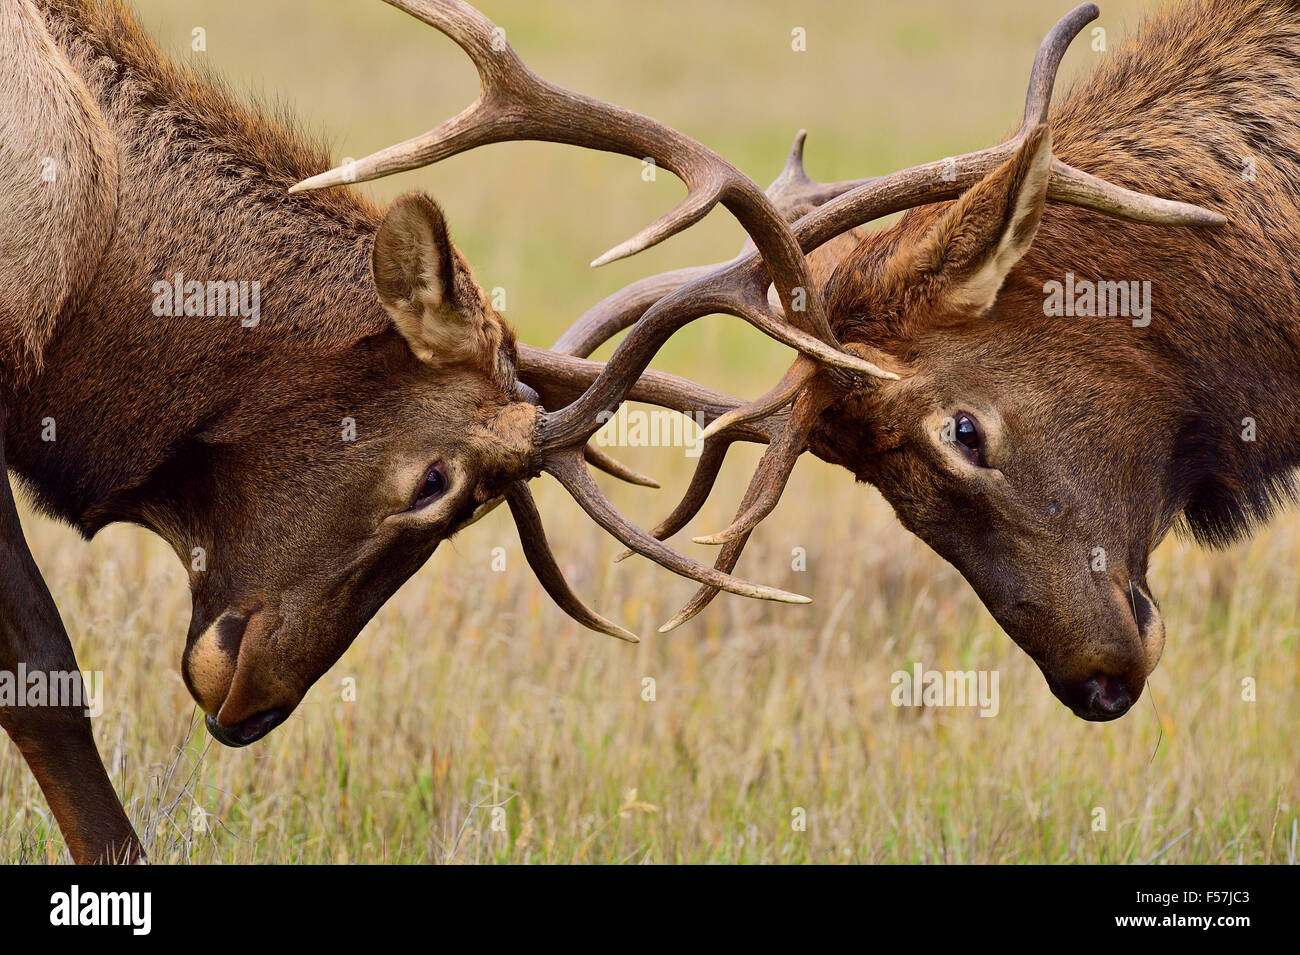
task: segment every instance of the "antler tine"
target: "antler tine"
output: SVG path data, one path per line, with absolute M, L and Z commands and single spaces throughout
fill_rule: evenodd
M 526 559 L 545 591 L 565 613 L 586 627 L 632 643 L 640 642 L 636 635 L 608 620 L 590 608 L 571 590 L 550 548 L 538 510 L 526 483 L 521 481 L 509 484 L 505 495 L 517 528 Z
M 637 326 L 615 353 L 604 374 L 576 404 L 563 412 L 575 419 L 616 399 L 622 381 L 631 381 L 644 369 L 665 340 L 686 324 L 714 310 L 738 316 L 776 340 L 824 364 L 885 380 L 897 380 L 898 376 L 853 353 L 829 348 L 805 335 L 772 311 L 764 294 L 768 284 L 766 273 L 758 270 L 760 253 L 748 241 L 736 258 L 718 265 L 680 269 L 643 279 L 611 295 L 584 314 L 556 343 L 556 348 L 591 351 L 628 326 Z M 770 201 L 787 219 L 799 216 L 802 210 L 840 199 L 875 180 L 823 184 L 810 179 L 802 167 L 806 130 L 798 131 L 782 171 L 765 192 Z M 727 427 L 764 417 L 788 403 L 775 389 L 755 402 L 739 404 Z M 804 255 L 834 237 L 829 234 L 807 242 L 797 228 L 810 217 L 804 214 L 793 231 Z
M 798 193 L 816 184 L 807 175 L 803 163 L 803 159 L 807 135 L 807 130 L 802 128 L 796 133 L 788 152 L 786 161 L 780 174 L 769 186 L 767 191 L 770 198 L 774 190 L 783 194 Z
M 1047 122 L 1055 81 L 1060 64 L 1070 44 L 1081 30 L 1100 15 L 1100 9 L 1095 3 L 1087 2 L 1079 5 L 1058 20 L 1041 42 L 1035 57 L 1027 92 L 1025 109 L 1020 133 L 1025 134 L 1039 124 Z
M 828 400 L 830 393 L 822 389 L 808 388 L 801 394 L 784 426 L 774 438 L 763 456 L 747 489 L 735 519 L 727 530 L 711 538 L 695 538 L 699 543 L 722 543 L 723 547 L 714 565 L 715 572 L 729 574 L 734 568 L 753 530 L 776 506 L 809 436 Z M 667 632 L 679 626 L 703 610 L 719 592 L 717 588 L 706 585 L 697 592 L 683 609 L 660 628 L 660 632 Z
M 801 355 L 778 383 L 764 395 L 715 419 L 704 431 L 700 437 L 707 439 L 737 425 L 765 418 L 785 407 L 795 400 L 804 388 L 819 371 L 817 364 Z
M 658 489 L 662 486 L 651 477 L 641 474 L 595 446 L 588 444 L 584 449 L 584 457 L 588 464 L 610 475 L 630 484 L 654 489 Z
M 556 477 L 589 516 L 628 547 L 667 569 L 711 587 L 748 597 L 800 604 L 811 602 L 809 598 L 775 588 L 759 585 L 737 578 L 677 553 L 624 518 L 602 494 L 578 454 L 566 449 L 550 453 L 543 459 L 542 469 Z
M 697 544 L 724 544 L 750 532 L 775 508 L 797 460 L 804 449 L 808 436 L 828 402 L 826 390 L 801 387 L 789 418 L 773 439 L 755 471 L 747 496 L 749 503 L 740 510 L 730 526 L 717 534 L 693 538 Z M 802 377 L 805 384 L 812 378 L 805 373 Z
M 747 238 L 736 258 L 724 263 L 676 269 L 636 281 L 605 298 L 587 311 L 554 343 L 551 350 L 585 358 L 615 335 L 634 324 L 659 300 L 686 285 L 728 267 L 755 250 L 752 240 Z M 823 184 L 808 177 L 802 163 L 807 132 L 801 129 L 796 134 L 782 171 L 765 190 L 765 194 L 786 221 L 793 223 L 818 206 L 864 184 L 868 180 L 855 180 Z
M 702 587 L 680 611 L 658 628 L 658 632 L 667 633 L 684 624 L 706 608 L 718 593 L 716 589 L 709 587 Z M 745 532 L 743 535 L 724 544 L 714 567 L 720 571 L 724 568 L 734 568 L 752 532 Z
M 785 165 L 781 173 L 767 188 L 766 195 L 783 214 L 788 222 L 796 222 L 810 211 L 828 201 L 865 184 L 868 180 L 851 180 L 824 184 L 807 176 L 803 160 L 807 134 L 806 130 L 800 129 L 796 134 L 789 151 Z
M 389 4 L 421 20 L 448 36 L 469 56 L 480 76 L 480 97 L 465 110 L 426 133 L 378 151 L 362 159 L 350 162 L 299 182 L 288 190 L 292 193 L 370 180 L 427 165 L 482 145 L 523 137 L 512 134 L 532 121 L 524 109 L 523 115 L 511 116 L 510 107 L 540 98 L 547 84 L 533 73 L 504 39 L 504 34 L 481 12 L 460 0 L 383 0 Z
M 490 20 L 463 0 L 384 0 L 444 33 L 462 48 L 477 66 L 482 87 L 478 100 L 459 115 L 428 132 L 297 184 L 292 192 L 372 179 L 426 165 L 481 145 L 510 140 L 549 141 L 624 154 L 639 159 L 650 158 L 679 177 L 688 187 L 688 195 L 677 207 L 591 264 L 600 265 L 640 252 L 693 225 L 720 203 L 733 213 L 760 250 L 787 314 L 798 315 L 802 326 L 833 347 L 836 343 L 824 313 L 819 290 L 811 287 L 807 265 L 788 227 L 756 184 L 727 161 L 698 142 L 650 118 L 558 87 L 529 70 Z M 801 289 L 807 307 L 791 308 L 796 289 Z
M 665 540 L 676 534 L 697 514 L 710 495 L 731 444 L 740 439 L 738 435 L 730 433 L 705 440 L 700 457 L 686 491 L 674 509 L 650 534 L 657 539 Z M 630 557 L 634 552 L 628 548 L 613 558 L 616 563 Z

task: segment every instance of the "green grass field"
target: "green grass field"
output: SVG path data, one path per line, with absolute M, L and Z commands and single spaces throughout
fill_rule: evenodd
M 1296 863 L 1300 829 L 1300 517 L 1291 512 L 1251 542 L 1214 555 L 1173 540 L 1158 550 L 1149 576 L 1170 633 L 1163 660 L 1134 711 L 1114 724 L 1085 724 L 1064 708 L 954 570 L 901 528 L 878 494 L 815 460 L 801 462 L 779 509 L 756 533 L 740 569 L 750 577 L 814 596 L 811 608 L 721 599 L 691 624 L 664 637 L 654 633 L 693 588 L 644 561 L 610 562 L 621 547 L 598 531 L 551 481 L 538 481 L 542 513 L 574 586 L 604 612 L 645 636 L 635 648 L 581 629 L 552 606 L 530 574 L 504 508 L 447 544 L 381 611 L 285 726 L 246 751 L 210 742 L 178 671 L 190 605 L 184 572 L 163 542 L 136 528 L 112 527 L 87 546 L 67 529 L 27 515 L 29 537 L 86 669 L 103 670 L 108 705 L 95 726 L 102 755 L 153 860 L 163 862 L 1104 862 Z M 855 178 L 993 143 L 1017 123 L 1035 45 L 1070 0 L 795 2 L 482 0 L 528 63 L 550 79 L 649 113 L 708 143 L 764 184 L 778 172 L 793 132 L 807 126 L 809 172 L 821 179 Z M 507 314 L 527 342 L 547 344 L 590 303 L 644 273 L 731 256 L 743 235 L 724 213 L 647 254 L 593 273 L 585 264 L 674 204 L 682 189 L 667 173 L 647 185 L 633 160 L 532 144 L 497 146 L 374 186 L 381 198 L 419 187 L 439 199 L 483 286 L 507 289 Z M 473 99 L 475 73 L 453 44 L 377 1 L 136 0 L 135 6 L 166 49 L 188 52 L 193 27 L 206 29 L 206 60 L 240 88 L 289 103 L 311 128 L 328 130 L 335 155 L 356 157 L 434 125 Z M 750 397 L 777 379 L 790 356 L 732 319 L 708 318 L 674 340 L 656 365 Z M 66 861 L 64 843 L 15 747 L 0 744 L 0 860 Z M 928 668 L 998 670 L 1000 712 L 893 707 L 890 675 L 920 662 Z M 611 486 L 613 500 L 646 526 L 666 513 L 694 463 L 678 448 L 620 450 L 627 462 L 662 479 L 665 492 Z M 758 452 L 737 453 L 693 533 L 725 526 Z M 1102 21 L 1112 48 L 1151 5 L 1143 0 L 1104 0 Z M 1064 84 L 1096 63 L 1085 36 L 1066 60 Z M 792 28 L 807 30 L 808 52 L 791 51 Z M 807 551 L 806 570 L 792 569 L 794 548 Z M 494 548 L 504 548 L 506 571 L 493 570 Z M 1242 700 L 1244 679 L 1255 680 L 1255 701 Z

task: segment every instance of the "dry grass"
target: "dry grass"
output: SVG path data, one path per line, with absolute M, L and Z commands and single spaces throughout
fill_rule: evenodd
M 1164 659 L 1141 703 L 1119 723 L 1090 725 L 1068 714 L 954 571 L 898 526 L 877 494 L 818 462 L 806 461 L 741 567 L 756 578 L 815 595 L 811 609 L 722 600 L 690 626 L 665 637 L 652 634 L 691 590 L 641 561 L 610 565 L 616 551 L 552 485 L 540 502 L 577 587 L 604 611 L 648 635 L 637 648 L 582 631 L 551 606 L 529 574 L 506 514 L 498 512 L 446 546 L 391 600 L 285 727 L 246 751 L 210 745 L 177 670 L 190 607 L 183 572 L 163 544 L 135 528 L 111 528 L 87 546 L 67 530 L 29 516 L 31 545 L 69 624 L 83 667 L 104 670 L 108 707 L 96 724 L 101 753 L 156 861 L 611 862 L 1296 862 L 1299 746 L 1292 728 L 1300 699 L 1300 522 L 1293 513 L 1246 546 L 1210 555 L 1171 541 L 1157 553 L 1150 577 L 1171 633 Z M 813 173 L 839 178 L 986 144 L 1015 121 L 1032 47 L 1058 9 L 1030 0 L 997 0 L 973 18 L 963 2 L 748 4 L 701 3 L 483 2 L 532 63 L 565 83 L 642 108 L 705 138 L 764 181 L 775 172 L 790 132 L 807 124 Z M 643 186 L 629 162 L 549 147 L 507 146 L 384 186 L 381 195 L 421 185 L 441 199 L 484 283 L 510 289 L 510 314 L 530 341 L 547 342 L 585 303 L 646 270 L 725 256 L 740 240 L 724 218 L 633 263 L 591 276 L 582 264 L 666 207 L 675 185 Z M 279 0 L 173 3 L 137 3 L 170 47 L 179 47 L 194 24 L 208 27 L 209 58 L 235 78 L 256 77 L 338 131 L 339 155 L 356 155 L 453 113 L 472 93 L 471 71 L 449 49 L 380 4 L 318 3 L 335 16 L 300 27 L 301 3 Z M 725 320 L 711 320 L 668 351 L 662 364 L 752 395 L 781 368 L 786 357 Z M 0 746 L 0 858 L 57 861 L 67 857 L 38 790 L 11 745 Z M 999 670 L 1002 708 L 992 720 L 968 711 L 892 707 L 890 674 L 919 660 L 928 667 Z M 666 480 L 667 494 L 618 488 L 614 498 L 645 523 L 661 515 L 692 463 L 672 449 L 626 452 L 629 462 Z M 693 527 L 720 528 L 739 494 L 753 452 L 730 465 L 716 500 Z M 1112 38 L 1142 4 L 1106 2 Z M 811 52 L 791 62 L 790 26 L 808 27 Z M 807 549 L 808 571 L 791 570 L 792 548 Z M 1257 703 L 1241 700 L 1242 678 L 1257 680 Z M 491 570 L 494 547 L 506 548 L 506 572 Z M 807 831 L 791 829 L 795 807 L 807 810 Z M 1106 810 L 1107 830 L 1092 831 L 1094 808 Z M 656 700 L 643 701 L 643 679 L 655 680 Z M 1071 68 L 1086 68 L 1091 54 L 1073 53 Z

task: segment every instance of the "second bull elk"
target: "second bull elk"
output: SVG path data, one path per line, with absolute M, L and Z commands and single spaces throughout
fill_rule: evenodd
M 716 569 L 731 572 L 752 530 L 774 508 L 797 457 L 808 450 L 877 486 L 906 525 L 958 568 L 1009 634 L 1038 664 L 1054 693 L 1081 717 L 1102 721 L 1122 715 L 1138 697 L 1164 646 L 1164 626 L 1145 579 L 1149 554 L 1181 517 L 1197 536 L 1214 544 L 1238 536 L 1290 492 L 1289 470 L 1300 458 L 1287 412 L 1300 379 L 1300 345 L 1294 323 L 1300 288 L 1291 262 L 1299 245 L 1300 168 L 1294 162 L 1300 102 L 1295 93 L 1300 13 L 1280 0 L 1199 1 L 1163 15 L 1053 115 L 1049 101 L 1067 43 L 1099 12 L 1087 3 L 1063 18 L 1044 40 L 1033 68 L 1022 126 L 1003 145 L 868 180 L 821 185 L 803 175 L 801 137 L 767 204 L 739 173 L 699 169 L 695 144 L 677 138 L 666 153 L 645 149 L 692 187 L 684 203 L 636 240 L 597 261 L 637 250 L 695 222 L 720 200 L 734 210 L 758 243 L 727 264 L 669 272 L 631 285 L 590 311 L 558 343 L 582 355 L 632 324 L 599 383 L 573 406 L 598 411 L 613 375 L 639 373 L 658 344 L 689 321 L 715 311 L 734 314 L 801 352 L 790 372 L 768 394 L 712 422 L 692 486 L 655 535 L 665 539 L 685 526 L 707 497 L 730 442 L 744 438 L 769 444 L 732 526 L 697 541 L 722 545 Z M 305 183 L 313 188 L 413 168 L 491 141 L 532 138 L 623 150 L 586 130 L 602 113 L 587 100 L 569 101 L 488 40 L 490 23 L 455 0 L 389 0 L 456 39 L 478 65 L 484 92 L 469 110 L 428 133 Z M 1045 305 L 1045 289 L 1070 285 L 1074 277 L 1116 285 L 1143 278 L 1156 288 L 1151 315 L 1065 319 Z M 1224 231 L 1170 232 L 1168 226 L 1223 227 L 1219 213 L 1151 195 L 1170 189 L 1233 212 L 1237 226 Z M 1238 163 L 1278 145 L 1275 176 L 1247 182 Z M 698 614 L 719 590 L 708 584 L 664 629 Z M 917 210 L 890 228 L 864 235 L 863 224 L 909 208 Z M 1253 416 L 1263 437 L 1247 445 L 1237 438 L 1242 418 Z M 792 337 L 797 330 L 813 335 L 833 357 Z
M 0 66 L 7 98 L 0 108 L 0 280 L 0 400 L 3 460 L 43 510 L 90 536 L 110 523 L 129 520 L 159 533 L 189 568 L 193 607 L 181 670 L 214 738 L 232 746 L 253 743 L 283 721 L 390 595 L 449 537 L 504 498 L 514 515 L 529 563 L 558 605 L 589 628 L 636 639 L 585 606 L 567 587 L 547 544 L 526 482 L 544 471 L 555 476 L 599 525 L 665 568 L 739 594 L 798 603 L 806 598 L 745 582 L 684 557 L 621 517 L 596 487 L 587 462 L 636 480 L 586 442 L 627 397 L 716 418 L 738 402 L 665 374 L 642 374 L 652 348 L 613 368 L 520 343 L 475 282 L 432 199 L 412 193 L 384 211 L 348 193 L 290 194 L 290 187 L 329 164 L 324 151 L 164 57 L 117 0 L 0 0 Z M 83 707 L 52 700 L 29 706 L 0 702 L 0 722 L 33 770 L 77 862 L 136 859 L 142 850 L 106 775 Z M 30 553 L 6 481 L 0 491 L 0 673 L 78 674 L 69 637 Z M 689 153 L 689 176 L 717 179 L 761 248 L 802 260 L 761 194 L 749 195 L 720 157 L 647 119 L 554 90 L 553 122 L 579 109 L 584 123 L 573 135 L 641 157 Z M 867 367 L 803 332 L 770 331 L 839 368 Z
M 783 178 L 803 214 L 791 229 L 805 253 L 820 249 L 828 323 L 842 347 L 895 374 L 896 380 L 849 379 L 802 356 L 770 394 L 712 424 L 688 495 L 655 533 L 668 538 L 698 511 L 740 422 L 773 440 L 733 525 L 700 541 L 723 545 L 716 567 L 732 569 L 752 529 L 775 506 L 795 457 L 805 449 L 878 487 L 904 525 L 960 570 L 1004 629 L 1035 660 L 1055 696 L 1085 720 L 1115 720 L 1137 700 L 1165 645 L 1165 626 L 1147 582 L 1148 557 L 1171 530 L 1180 526 L 1203 544 L 1222 545 L 1244 536 L 1293 496 L 1300 446 L 1293 420 L 1300 384 L 1300 275 L 1293 264 L 1300 246 L 1300 7 L 1282 0 L 1188 1 L 1163 11 L 1056 110 L 1048 112 L 1056 69 L 1067 44 L 1099 11 L 1088 3 L 1063 18 L 1043 42 L 1034 66 L 1023 124 L 1002 146 L 860 182 L 818 185 L 803 174 L 799 141 Z M 593 309 L 579 352 L 632 320 L 645 302 L 613 299 Z M 1110 186 L 1111 181 L 1149 192 L 1174 191 L 1229 214 L 1167 203 Z M 701 610 L 718 591 L 706 587 L 666 626 L 675 626 Z M 896 225 L 865 234 L 858 225 L 911 209 Z M 706 280 L 715 284 L 745 265 L 743 261 Z M 1171 231 L 1160 226 L 1205 226 L 1207 231 Z

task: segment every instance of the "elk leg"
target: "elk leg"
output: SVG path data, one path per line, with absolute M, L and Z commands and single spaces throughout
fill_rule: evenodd
M 80 864 L 139 861 L 144 853 L 109 779 L 93 738 L 90 720 L 81 706 L 0 706 L 0 725 L 15 742 L 38 782 L 56 818 L 74 860 Z M 8 480 L 0 481 L 0 671 L 12 672 L 16 687 L 20 663 L 25 665 L 25 672 L 70 673 L 78 669 L 73 649 L 55 604 L 27 546 Z M 4 465 L 3 440 L 0 436 L 0 466 Z

